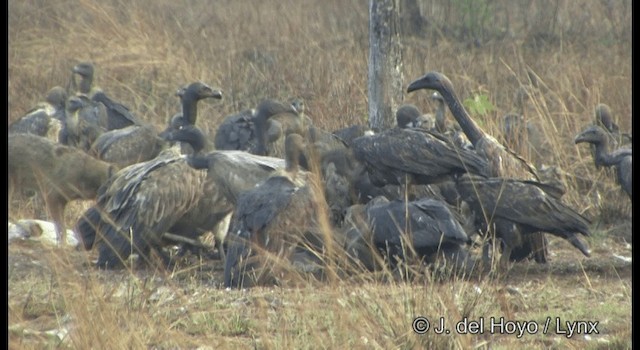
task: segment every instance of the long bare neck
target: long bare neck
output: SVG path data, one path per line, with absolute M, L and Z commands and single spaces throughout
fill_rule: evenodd
M 468 113 L 458 98 L 452 90 L 452 89 L 445 87 L 440 93 L 447 104 L 452 114 L 471 143 L 476 146 L 477 142 L 484 137 L 485 133 L 470 117 Z
M 610 166 L 615 164 L 614 160 L 611 156 L 609 152 L 609 147 L 607 141 L 603 139 L 599 142 L 593 144 L 595 147 L 594 160 L 597 166 Z
M 81 80 L 79 84 L 79 91 L 84 94 L 88 94 L 90 93 L 93 79 L 93 76 L 82 76 Z
M 191 96 L 185 96 L 182 104 L 183 112 L 183 118 L 188 121 L 188 124 L 195 125 L 198 111 L 197 112 L 198 99 Z

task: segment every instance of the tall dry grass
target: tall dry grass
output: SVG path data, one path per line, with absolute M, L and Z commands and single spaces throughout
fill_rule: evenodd
M 152 271 L 140 273 L 98 272 L 88 266 L 91 257 L 73 251 L 66 254 L 26 245 L 9 266 L 9 332 L 11 348 L 37 348 L 57 346 L 76 348 L 191 348 L 221 347 L 290 348 L 432 348 L 507 347 L 520 341 L 513 336 L 413 335 L 410 326 L 414 316 L 444 317 L 450 325 L 464 317 L 499 316 L 543 322 L 548 315 L 571 319 L 607 318 L 602 329 L 611 347 L 624 348 L 630 344 L 630 282 L 624 277 L 612 278 L 581 273 L 516 280 L 513 288 L 489 280 L 440 282 L 427 277 L 412 284 L 389 283 L 368 274 L 331 282 L 329 287 L 313 283 L 299 288 L 220 292 L 207 277 L 216 274 L 199 265 L 166 275 Z M 68 84 L 73 64 L 89 60 L 96 64 L 96 84 L 129 107 L 137 115 L 161 128 L 180 107 L 174 92 L 179 86 L 199 79 L 224 91 L 222 102 L 202 103 L 198 124 L 212 135 L 225 115 L 256 105 L 263 98 L 304 97 L 308 113 L 319 126 L 330 130 L 356 123 L 366 124 L 367 108 L 368 9 L 367 1 L 190 1 L 182 3 L 170 1 L 10 0 L 9 7 L 8 123 L 17 119 L 43 97 L 49 87 Z M 573 137 L 593 119 L 595 105 L 601 102 L 611 106 L 621 130 L 631 132 L 631 1 L 506 1 L 437 0 L 418 4 L 428 25 L 418 32 L 402 31 L 404 85 L 428 71 L 437 70 L 449 76 L 462 100 L 483 93 L 498 109 L 476 119 L 483 129 L 497 137 L 500 116 L 515 110 L 514 94 L 521 85 L 531 85 L 529 72 L 534 73 L 538 84 L 527 110 L 527 118 L 539 124 L 550 145 L 544 163 L 561 167 L 567 173 L 592 180 L 592 188 L 579 190 L 575 179 L 565 178 L 569 191 L 563 200 L 599 223 L 614 224 L 630 218 L 630 206 L 610 175 L 594 169 L 588 148 L 574 145 Z M 525 337 L 525 344 L 534 347 L 585 347 L 584 340 L 535 335 Z M 434 108 L 423 91 L 404 96 L 425 111 Z M 68 206 L 67 223 L 73 223 L 87 203 Z M 38 331 L 53 328 L 70 332 L 62 343 L 53 335 Z M 21 203 L 14 215 L 22 215 L 29 207 Z

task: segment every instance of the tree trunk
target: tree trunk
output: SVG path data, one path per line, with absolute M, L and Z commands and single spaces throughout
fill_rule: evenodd
M 369 111 L 369 124 L 371 128 L 382 130 L 388 128 L 394 127 L 396 123 L 395 118 L 395 112 L 403 98 L 403 83 L 401 50 L 398 32 L 398 0 L 370 0 L 369 45 L 370 44 L 368 85 Z

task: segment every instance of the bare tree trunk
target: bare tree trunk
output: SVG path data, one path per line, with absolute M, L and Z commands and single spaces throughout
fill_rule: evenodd
M 398 0 L 370 0 L 369 45 L 370 45 L 368 82 L 369 86 L 369 124 L 371 128 L 384 129 L 395 126 L 395 112 L 403 98 L 403 83 L 401 50 L 398 32 Z

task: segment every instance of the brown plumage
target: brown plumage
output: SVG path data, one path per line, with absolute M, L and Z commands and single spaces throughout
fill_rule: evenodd
M 46 202 L 48 212 L 55 224 L 59 242 L 65 242 L 64 210 L 68 202 L 76 199 L 89 200 L 95 198 L 99 188 L 117 168 L 108 163 L 95 159 L 80 150 L 53 142 L 45 138 L 29 134 L 9 134 L 8 139 L 8 159 L 9 191 L 23 189 L 32 189 L 40 192 Z
M 116 179 L 104 187 L 95 207 L 88 210 L 76 226 L 79 233 L 85 242 L 85 248 L 90 249 L 96 235 L 96 228 L 105 241 L 100 244 L 98 266 L 110 268 L 119 267 L 122 261 L 127 258 L 132 249 L 146 258 L 152 248 L 164 258 L 165 265 L 169 260 L 162 252 L 162 247 L 167 244 L 165 232 L 195 240 L 205 232 L 214 230 L 234 209 L 234 197 L 229 193 L 237 193 L 242 189 L 252 188 L 279 165 L 284 166 L 283 160 L 255 162 L 254 168 L 264 172 L 258 174 L 245 164 L 241 167 L 237 164 L 249 158 L 267 158 L 234 151 L 212 151 L 212 145 L 195 125 L 188 125 L 163 135 L 169 141 L 188 142 L 196 155 L 182 156 L 177 146 L 164 151 L 155 159 L 127 167 L 117 174 Z
M 67 102 L 67 116 L 66 121 L 67 141 L 68 145 L 81 149 L 88 152 L 95 141 L 102 134 L 107 131 L 107 113 L 103 104 L 95 103 L 85 96 L 71 96 Z
M 534 167 L 524 159 L 501 144 L 494 138 L 483 131 L 472 119 L 455 93 L 452 83 L 444 74 L 437 72 L 430 72 L 414 81 L 407 87 L 407 93 L 421 89 L 427 89 L 436 90 L 443 97 L 454 117 L 469 140 L 473 145 L 476 152 L 489 162 L 491 177 L 502 177 L 523 180 L 539 180 Z M 546 262 L 547 250 L 543 233 L 538 232 L 526 235 L 522 240 L 529 241 L 533 248 L 532 252 L 537 262 Z M 518 242 L 506 242 L 506 247 L 501 264 L 506 265 L 506 260 L 512 249 L 517 249 Z M 508 227 L 521 231 L 516 226 L 506 224 L 499 226 Z M 507 236 L 507 233 L 503 234 L 497 233 L 497 235 Z
M 140 123 L 106 132 L 100 135 L 93 143 L 89 153 L 100 159 L 115 164 L 122 168 L 132 164 L 152 159 L 168 146 L 166 142 L 158 134 L 154 126 L 148 123 Z M 186 87 L 180 96 L 183 113 L 180 117 L 175 117 L 185 121 L 185 125 L 193 125 L 197 119 L 197 105 L 200 100 L 207 98 L 222 99 L 222 92 L 211 88 L 206 84 L 199 82 L 195 82 Z M 167 133 L 180 127 L 178 126 L 171 126 L 164 131 Z
M 256 131 L 257 141 L 257 147 L 252 153 L 263 155 L 278 157 L 284 157 L 285 153 L 283 145 L 287 135 L 294 133 L 305 136 L 309 127 L 308 122 L 304 115 L 300 115 L 293 105 L 287 105 L 272 99 L 268 99 L 261 102 L 256 108 L 256 113 L 254 119 L 254 126 Z
M 308 182 L 313 181 L 311 174 L 299 169 L 298 160 L 303 147 L 303 138 L 296 134 L 289 134 L 286 139 L 286 171 L 275 173 L 258 186 L 240 194 L 229 231 L 229 248 L 225 262 L 224 287 L 244 287 L 259 283 L 276 280 L 280 277 L 278 266 L 283 258 L 286 262 L 296 254 L 304 256 L 307 249 L 321 249 L 322 242 L 317 230 L 318 223 L 316 219 L 319 211 L 319 199 L 315 197 L 314 187 Z

